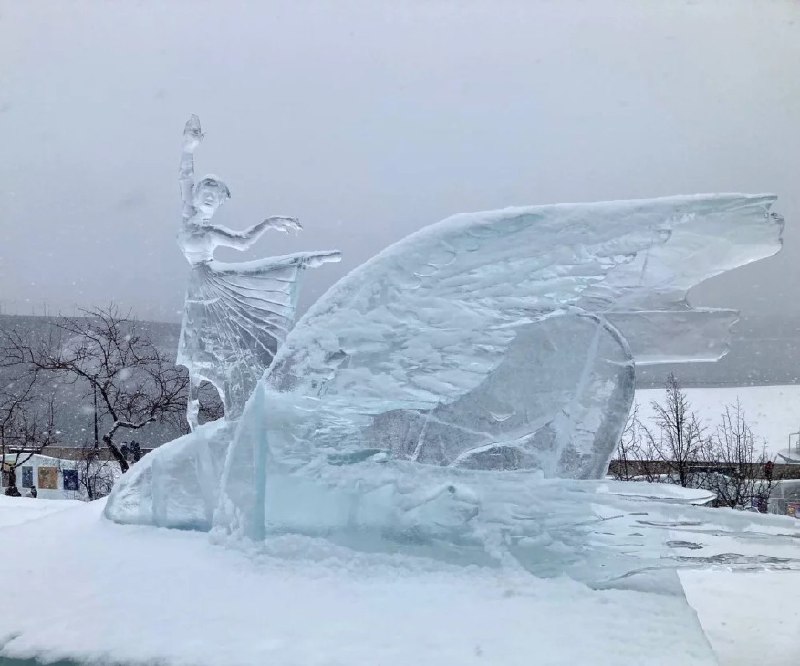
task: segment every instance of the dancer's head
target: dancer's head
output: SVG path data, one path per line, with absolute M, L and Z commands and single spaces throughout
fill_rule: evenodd
M 202 213 L 204 217 L 211 217 L 219 206 L 221 206 L 231 196 L 228 187 L 220 180 L 212 176 L 206 176 L 195 185 L 193 191 L 193 206 Z

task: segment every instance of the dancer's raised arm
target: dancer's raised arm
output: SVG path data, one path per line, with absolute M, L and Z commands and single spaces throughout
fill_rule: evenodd
M 183 205 L 183 219 L 187 220 L 192 217 L 195 211 L 193 204 L 194 170 L 193 153 L 203 138 L 199 119 L 196 115 L 192 115 L 185 125 L 183 133 L 183 147 L 180 165 L 180 186 Z

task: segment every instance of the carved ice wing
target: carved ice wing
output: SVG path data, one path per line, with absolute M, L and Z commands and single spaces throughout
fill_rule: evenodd
M 607 315 L 621 318 L 640 342 L 649 329 L 655 337 L 654 352 L 673 334 L 672 322 L 677 316 L 686 330 L 693 331 L 690 314 L 726 326 L 729 313 L 693 312 L 683 298 L 688 287 L 720 271 L 773 254 L 779 247 L 780 224 L 768 215 L 772 196 L 710 195 L 639 201 L 520 208 L 455 217 L 421 231 L 392 246 L 341 280 L 300 320 L 288 336 L 243 415 L 228 457 L 217 524 L 234 530 L 239 525 L 263 525 L 264 510 L 279 511 L 280 489 L 265 506 L 264 488 L 280 488 L 282 474 L 296 472 L 285 487 L 306 489 L 310 497 L 283 502 L 296 516 L 313 507 L 302 519 L 316 525 L 319 512 L 351 525 L 355 511 L 337 512 L 315 484 L 331 465 L 347 465 L 368 459 L 400 458 L 437 465 L 478 469 L 535 469 L 546 476 L 590 479 L 602 475 L 625 422 L 635 388 L 630 347 Z M 396 479 L 371 493 L 370 501 L 405 492 Z M 667 317 L 656 330 L 641 324 L 644 306 Z M 367 491 L 359 485 L 348 493 L 347 501 Z M 370 465 L 368 474 L 380 474 L 381 465 Z M 265 483 L 267 466 L 275 472 Z
M 686 196 L 647 200 L 516 208 L 454 216 L 397 242 L 338 282 L 312 307 L 289 334 L 266 377 L 269 389 L 321 398 L 347 420 L 347 410 L 373 415 L 395 409 L 425 410 L 454 401 L 478 385 L 500 363 L 518 328 L 573 306 L 595 313 L 645 306 L 655 310 L 674 308 L 691 286 L 722 271 L 773 254 L 779 247 L 780 224 L 767 214 L 775 196 L 726 194 Z

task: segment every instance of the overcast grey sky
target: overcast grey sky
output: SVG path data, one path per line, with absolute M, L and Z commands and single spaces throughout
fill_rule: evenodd
M 247 257 L 335 247 L 344 251 L 344 263 L 313 270 L 304 285 L 303 304 L 317 298 L 329 284 L 391 242 L 453 213 L 522 204 L 615 199 L 713 191 L 776 191 L 787 225 L 782 255 L 702 284 L 693 294 L 694 303 L 738 307 L 750 315 L 786 308 L 800 315 L 800 58 L 800 3 L 788 0 L 617 1 L 389 1 L 245 2 L 232 0 L 165 2 L 0 0 L 0 308 L 19 313 L 117 302 L 145 319 L 178 320 L 188 269 L 174 241 L 180 215 L 177 175 L 182 125 L 191 112 L 200 115 L 207 138 L 198 152 L 198 173 L 216 173 L 229 184 L 234 198 L 218 213 L 218 222 L 239 228 L 276 213 L 298 215 L 307 230 L 298 237 L 268 234 Z

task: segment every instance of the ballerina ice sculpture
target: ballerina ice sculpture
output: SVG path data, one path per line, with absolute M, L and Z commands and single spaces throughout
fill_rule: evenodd
M 227 419 L 237 419 L 258 381 L 270 363 L 294 320 L 298 280 L 302 269 L 340 260 L 340 252 L 310 252 L 233 264 L 224 263 L 214 259 L 214 251 L 219 245 L 244 250 L 252 246 L 265 230 L 299 231 L 302 227 L 294 217 L 272 216 L 240 232 L 210 222 L 214 213 L 231 196 L 228 187 L 214 176 L 208 176 L 194 183 L 193 153 L 203 138 L 198 117 L 193 115 L 185 125 L 180 170 L 180 183 L 183 202 L 183 219 L 178 242 L 192 270 L 186 297 L 177 362 L 189 370 L 190 392 L 187 408 L 187 419 L 192 430 L 198 426 L 198 389 L 203 380 L 210 382 L 219 392 Z
M 601 480 L 626 421 L 634 393 L 634 364 L 718 360 L 726 351 L 725 341 L 736 312 L 691 307 L 687 290 L 710 277 L 778 252 L 783 221 L 770 213 L 773 195 L 714 194 L 631 201 L 525 207 L 460 215 L 430 226 L 393 245 L 340 280 L 291 328 L 296 275 L 301 267 L 339 257 L 324 252 L 225 268 L 210 256 L 216 243 L 246 244 L 253 230 L 238 234 L 207 225 L 211 212 L 227 197 L 227 188 L 212 179 L 191 189 L 186 180 L 185 197 L 193 193 L 181 240 L 193 267 L 180 359 L 196 376 L 214 382 L 225 398 L 229 421 L 203 425 L 145 457 L 116 486 L 104 513 L 115 521 L 208 530 L 260 539 L 273 530 L 333 535 L 360 543 L 370 534 L 408 544 L 432 544 L 462 561 L 465 547 L 494 552 L 504 543 L 529 570 L 547 575 L 564 571 L 588 581 L 663 565 L 663 539 L 638 525 L 642 509 L 626 509 Z M 187 126 L 187 156 L 199 140 L 199 126 Z
M 343 495 L 342 506 L 378 501 L 402 505 L 377 491 L 397 486 L 397 479 L 445 481 L 476 470 L 535 471 L 539 478 L 601 479 L 626 421 L 634 390 L 634 362 L 715 361 L 726 352 L 724 341 L 737 314 L 731 310 L 693 309 L 685 299 L 689 288 L 714 275 L 775 253 L 780 247 L 781 220 L 769 212 L 774 195 L 717 194 L 616 202 L 515 208 L 457 216 L 424 229 L 391 246 L 335 284 L 284 337 L 292 309 L 253 316 L 237 297 L 229 310 L 241 321 L 220 344 L 216 327 L 186 344 L 192 321 L 211 322 L 206 312 L 216 313 L 220 269 L 205 250 L 190 293 L 199 293 L 198 305 L 188 302 L 183 344 L 204 362 L 192 364 L 200 376 L 230 387 L 224 354 L 207 352 L 206 340 L 252 354 L 252 317 L 269 323 L 278 317 L 265 359 L 273 358 L 237 424 L 224 433 L 203 429 L 158 450 L 119 484 L 106 512 L 115 520 L 207 529 L 213 524 L 253 536 L 264 535 L 265 525 L 323 523 L 337 501 L 324 499 L 328 513 L 319 511 L 319 502 L 293 495 L 291 520 L 278 512 L 288 506 L 275 489 L 308 488 L 299 480 L 352 485 Z M 226 460 L 224 468 L 196 461 L 202 440 L 220 447 L 212 458 Z M 511 483 L 511 477 L 489 476 L 475 483 Z M 391 466 L 347 464 L 379 459 L 391 461 Z M 235 418 L 245 396 L 242 390 L 231 413 Z M 236 386 L 249 387 L 256 381 L 252 373 Z M 276 263 L 270 259 L 261 269 L 268 275 Z M 375 510 L 370 515 L 386 517 L 393 514 Z

